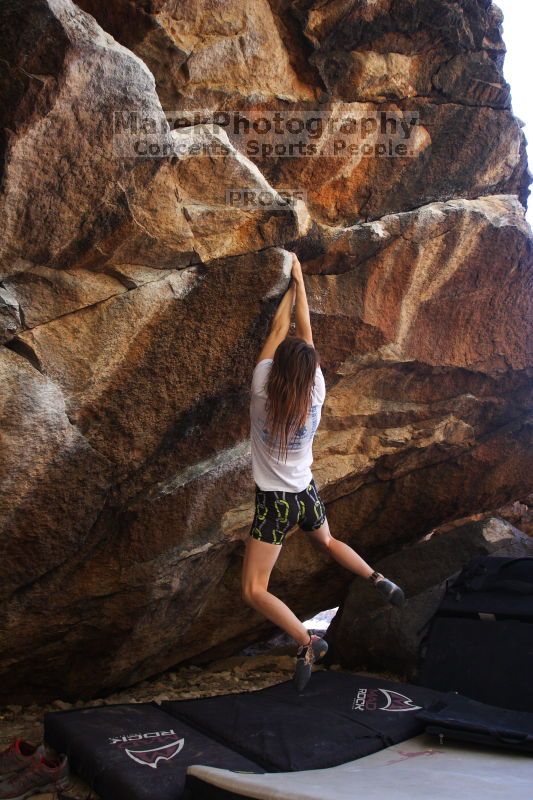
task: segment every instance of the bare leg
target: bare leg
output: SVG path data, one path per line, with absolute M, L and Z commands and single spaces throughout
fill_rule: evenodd
M 272 569 L 280 553 L 282 546 L 258 540 L 248 534 L 242 574 L 242 594 L 244 601 L 280 627 L 300 644 L 307 644 L 311 638 L 304 625 L 294 614 L 285 603 L 267 590 L 268 583 Z
M 326 519 L 322 526 L 313 531 L 303 533 L 310 538 L 314 545 L 327 552 L 331 555 L 333 559 L 343 566 L 364 578 L 368 579 L 374 571 L 372 567 L 357 554 L 355 550 L 345 543 L 331 536 L 327 519 Z

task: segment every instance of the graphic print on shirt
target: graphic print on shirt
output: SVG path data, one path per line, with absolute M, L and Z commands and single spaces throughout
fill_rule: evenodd
M 312 440 L 318 427 L 318 405 L 312 405 L 308 417 L 310 425 L 305 424 L 298 429 L 294 435 L 292 440 L 288 443 L 287 449 L 292 451 L 301 449 L 307 443 Z M 269 431 L 265 423 L 262 419 L 263 425 L 261 429 L 261 437 L 263 442 L 268 446 L 269 438 Z

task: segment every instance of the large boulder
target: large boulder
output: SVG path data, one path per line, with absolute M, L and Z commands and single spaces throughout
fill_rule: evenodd
M 315 337 L 327 383 L 327 397 L 315 443 L 314 471 L 333 532 L 374 562 L 407 546 L 439 525 L 525 498 L 531 493 L 532 235 L 523 215 L 529 178 L 520 123 L 513 117 L 502 75 L 501 16 L 484 0 L 458 4 L 445 0 L 396 4 L 273 0 L 261 3 L 148 0 L 82 0 L 83 10 L 69 0 L 8 0 L 2 6 L 4 34 L 0 54 L 3 182 L 0 209 L 5 223 L 0 252 L 2 463 L 0 631 L 0 700 L 90 697 L 134 682 L 181 662 L 224 657 L 278 629 L 240 599 L 242 558 L 253 511 L 248 409 L 251 372 L 275 308 L 289 281 L 291 248 L 301 252 Z M 389 111 L 406 120 L 413 108 L 420 114 L 410 157 L 252 156 L 245 140 L 214 120 L 214 112 L 239 109 L 257 121 L 263 113 L 313 114 L 318 104 L 325 120 Z M 269 585 L 303 619 L 340 603 L 354 576 L 290 531 Z M 164 110 L 193 111 L 198 104 L 207 111 L 205 123 L 174 128 Z M 132 110 L 160 123 L 157 134 L 133 131 Z M 268 203 L 233 203 L 234 190 L 270 197 Z M 285 200 L 283 191 L 300 188 L 301 199 Z M 120 134 L 112 125 L 118 111 Z

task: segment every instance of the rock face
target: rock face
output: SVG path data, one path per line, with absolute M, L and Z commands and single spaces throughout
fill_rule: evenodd
M 249 385 L 255 359 L 290 274 L 289 249 L 301 254 L 316 340 L 327 383 L 326 403 L 314 447 L 314 470 L 333 532 L 371 561 L 394 553 L 442 523 L 524 498 L 531 492 L 532 296 L 532 235 L 524 216 L 529 180 L 523 134 L 502 75 L 501 12 L 486 0 L 381 2 L 219 1 L 102 0 L 5 0 L 0 61 L 3 238 L 0 244 L 1 426 L 0 700 L 94 697 L 186 661 L 223 657 L 277 629 L 241 601 L 239 574 L 254 503 L 248 435 Z M 302 619 L 340 603 L 353 577 L 291 532 L 269 585 Z M 331 123 L 302 137 L 324 147 L 324 155 L 256 152 L 215 114 L 237 111 L 252 122 L 276 113 Z M 417 115 L 409 156 L 366 156 L 342 149 L 333 155 L 335 124 L 343 118 L 376 118 L 383 112 L 405 122 Z M 135 109 L 160 122 L 157 155 L 117 149 L 117 122 Z M 200 109 L 205 125 L 172 125 L 172 113 Z M 235 204 L 231 192 L 244 189 L 270 203 Z M 283 200 L 286 189 L 299 190 L 301 199 Z

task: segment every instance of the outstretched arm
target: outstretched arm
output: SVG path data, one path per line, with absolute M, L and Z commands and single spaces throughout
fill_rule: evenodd
M 296 255 L 293 253 L 293 261 L 292 274 L 295 281 L 296 289 L 295 307 L 296 327 L 296 336 L 302 338 L 309 344 L 314 346 L 312 334 L 311 322 L 304 281 L 300 263 Z
M 291 282 L 280 303 L 273 318 L 269 334 L 260 353 L 256 363 L 266 358 L 273 358 L 276 349 L 280 342 L 286 337 L 289 330 L 291 318 L 292 308 L 295 301 L 295 282 L 291 280 Z

